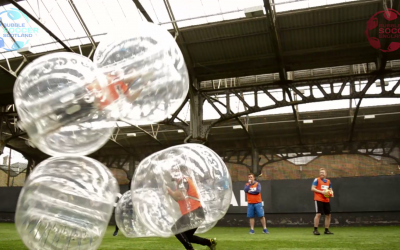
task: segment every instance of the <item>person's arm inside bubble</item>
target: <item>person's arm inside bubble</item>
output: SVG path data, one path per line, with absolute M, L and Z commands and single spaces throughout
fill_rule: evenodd
M 168 194 L 176 201 L 183 200 L 185 200 L 186 199 L 184 194 L 183 191 L 179 190 L 173 191 L 170 187 L 166 186 Z M 183 184 L 186 191 L 187 192 L 189 188 L 189 183 L 184 181 Z

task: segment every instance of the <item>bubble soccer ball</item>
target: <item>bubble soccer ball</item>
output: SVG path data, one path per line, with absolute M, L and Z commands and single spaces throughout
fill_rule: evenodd
M 207 232 L 213 228 L 217 223 L 219 221 L 215 221 L 213 222 L 207 223 L 205 222 L 198 227 L 195 233 L 196 234 L 202 234 Z
M 115 212 L 115 218 L 117 225 L 119 229 L 124 235 L 124 236 L 129 238 L 146 237 L 157 236 L 150 232 L 142 223 L 136 215 L 133 208 L 131 191 L 126 191 L 119 200 L 116 207 Z
M 30 249 L 52 250 L 57 249 L 97 249 L 101 242 L 108 225 L 113 209 L 116 196 L 119 191 L 119 187 L 115 179 L 105 166 L 93 159 L 85 157 L 53 157 L 40 163 L 29 176 L 19 196 L 15 219 L 16 228 L 25 245 Z
M 231 201 L 232 191 L 231 177 L 225 164 L 215 152 L 205 146 L 197 144 L 187 144 L 172 147 L 156 153 L 148 157 L 141 162 L 135 172 L 131 188 L 134 210 L 141 221 L 153 233 L 159 236 L 166 237 L 205 225 L 210 225 L 223 217 L 228 209 Z
M 94 61 L 96 65 L 114 84 L 110 88 L 118 89 L 118 93 L 115 94 L 115 99 L 119 100 L 120 119 L 129 123 L 137 125 L 144 124 L 149 124 L 163 120 L 176 111 L 186 97 L 189 87 L 189 79 L 187 70 L 183 56 L 177 44 L 170 34 L 167 30 L 152 23 L 140 22 L 126 25 L 123 32 L 119 30 L 109 33 L 105 39 L 101 41 L 94 55 Z
M 373 48 L 381 50 L 383 52 L 392 52 L 398 50 L 400 47 L 400 40 L 398 34 L 400 30 L 400 27 L 397 23 L 396 27 L 383 27 L 379 26 L 379 20 L 384 21 L 390 24 L 389 22 L 397 20 L 400 13 L 396 10 L 392 9 L 388 9 L 387 11 L 383 10 L 376 13 L 369 19 L 367 23 L 367 27 L 365 33 L 367 37 L 370 44 Z M 385 39 L 391 39 L 390 43 L 387 48 L 383 48 L 383 44 L 382 44 Z M 376 29 L 378 29 L 379 37 L 371 37 L 370 33 L 376 32 Z M 394 41 L 393 38 L 397 38 Z
M 96 72 L 94 64 L 86 57 L 74 53 L 61 52 L 43 56 L 35 60 L 22 70 L 14 85 L 14 99 L 18 114 L 21 120 L 20 127 L 26 131 L 34 145 L 42 151 L 52 156 L 69 155 L 86 155 L 95 151 L 107 142 L 114 129 L 116 120 L 113 116 L 112 105 L 100 110 L 102 96 L 101 91 L 108 84 L 105 76 Z

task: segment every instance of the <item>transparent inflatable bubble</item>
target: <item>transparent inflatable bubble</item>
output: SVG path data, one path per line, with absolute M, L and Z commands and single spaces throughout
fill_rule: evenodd
M 18 114 L 21 120 L 20 127 L 26 131 L 34 145 L 47 154 L 55 156 L 68 155 L 86 155 L 95 151 L 107 142 L 115 127 L 115 119 L 112 115 L 112 105 L 105 105 L 103 91 L 108 84 L 105 75 L 96 72 L 94 64 L 88 58 L 74 53 L 60 52 L 43 56 L 35 60 L 22 70 L 14 85 L 14 98 Z
M 134 211 L 132 203 L 132 198 L 131 191 L 126 191 L 122 196 L 118 202 L 116 208 L 115 213 L 115 217 L 117 225 L 119 229 L 125 236 L 129 238 L 146 237 L 157 236 L 147 229 L 147 228 L 139 219 Z
M 205 233 L 212 229 L 217 223 L 219 221 L 213 221 L 215 222 L 211 222 L 209 223 L 205 222 L 199 226 L 195 233 L 196 234 L 200 234 Z
M 97 249 L 101 242 L 111 217 L 119 187 L 115 179 L 107 168 L 98 161 L 85 157 L 53 157 L 40 163 L 29 176 L 20 194 L 16 211 L 15 222 L 17 230 L 25 245 L 30 249 L 52 250 L 57 249 Z
M 124 29 L 124 33 L 119 30 L 114 32 L 110 32 L 103 41 L 101 41 L 94 55 L 94 61 L 96 65 L 110 79 L 114 79 L 115 85 L 120 89 L 119 96 L 119 101 L 120 119 L 133 124 L 149 124 L 163 120 L 173 113 L 182 103 L 186 97 L 189 87 L 189 78 L 185 62 L 182 54 L 177 44 L 171 35 L 166 29 L 152 23 L 142 22 L 138 22 L 127 25 Z
M 156 153 L 148 157 L 141 162 L 135 172 L 131 188 L 134 210 L 141 221 L 151 232 L 159 236 L 165 237 L 203 226 L 204 231 L 224 216 L 230 205 L 232 193 L 232 186 L 230 174 L 225 164 L 215 152 L 205 146 L 197 144 L 187 144 L 172 147 Z

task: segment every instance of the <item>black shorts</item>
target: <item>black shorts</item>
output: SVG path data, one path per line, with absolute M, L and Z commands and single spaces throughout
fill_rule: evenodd
M 332 212 L 331 211 L 330 203 L 328 202 L 315 201 L 315 205 L 316 213 L 320 213 L 324 215 L 328 215 Z

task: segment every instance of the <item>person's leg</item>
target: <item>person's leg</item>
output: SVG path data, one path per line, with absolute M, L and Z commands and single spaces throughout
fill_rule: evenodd
M 331 214 L 327 215 L 325 215 L 325 229 L 328 230 L 330 225 L 331 218 Z
M 254 204 L 248 204 L 247 213 L 247 217 L 249 218 L 250 226 L 251 230 L 250 228 L 250 234 L 253 234 L 254 232 L 254 227 L 255 221 L 254 219 L 255 215 L 255 211 Z
M 184 233 L 191 243 L 193 243 L 205 246 L 211 246 L 212 241 L 209 239 L 204 238 L 194 235 L 195 231 L 196 233 L 197 228 L 189 230 Z
M 317 213 L 314 219 L 314 228 L 317 229 L 318 227 L 321 216 L 321 213 Z
M 323 213 L 323 209 L 322 202 L 316 201 L 315 201 L 316 217 L 315 215 L 314 222 L 314 229 L 313 234 L 316 235 L 320 235 L 320 233 L 318 231 L 318 226 L 320 221 L 321 215 L 322 211 Z
M 172 227 L 171 229 L 174 234 L 175 232 L 175 236 L 182 244 L 187 250 L 192 249 L 193 249 L 193 247 L 190 241 L 186 235 L 185 232 L 181 233 L 176 233 L 181 225 L 186 225 L 189 219 L 188 214 L 187 214 L 185 215 L 184 215 L 180 218 L 177 221 Z
M 118 234 L 119 229 L 117 225 L 116 224 L 115 232 L 114 230 L 113 236 L 117 236 Z
M 250 226 L 251 230 L 254 230 L 255 219 L 254 218 L 250 218 Z
M 263 229 L 266 229 L 267 228 L 266 224 L 266 220 L 265 217 L 261 217 L 263 218 L 260 218 L 261 223 L 263 227 Z
M 269 233 L 267 229 L 266 224 L 265 215 L 262 203 L 258 203 L 254 205 L 255 207 L 255 211 L 258 218 L 259 216 L 262 225 L 263 227 L 263 233 L 269 234 L 267 233 Z
M 187 237 L 185 233 L 179 233 L 181 234 L 176 234 L 175 236 L 182 244 L 187 250 L 192 250 L 193 248 L 193 247 L 191 243 Z
M 329 231 L 329 228 L 331 220 L 331 214 L 330 203 L 328 202 L 329 203 L 324 203 L 325 222 L 325 230 L 324 234 L 333 234 L 333 233 Z

